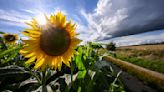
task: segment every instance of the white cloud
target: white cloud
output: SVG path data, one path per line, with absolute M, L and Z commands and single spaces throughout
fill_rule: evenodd
M 99 0 L 97 4 L 97 8 L 95 10 L 97 15 L 103 15 L 107 12 L 105 11 L 110 9 L 112 5 L 111 0 Z
M 90 32 L 90 34 L 89 34 L 91 38 L 90 42 L 91 41 L 104 39 L 102 38 L 106 37 L 111 37 L 113 36 L 108 34 L 110 31 L 111 33 L 115 31 L 117 28 L 117 26 L 120 22 L 121 21 L 127 17 L 127 9 L 125 8 L 116 9 L 116 11 L 113 11 L 112 8 L 112 4 L 111 0 L 99 0 L 97 4 L 97 5 L 96 9 L 92 12 L 90 13 L 86 13 L 86 12 L 83 8 L 80 12 L 83 17 L 84 15 L 84 17 L 87 21 L 88 22 L 88 26 L 85 26 L 88 28 L 88 32 Z
M 83 36 L 84 40 L 86 35 L 87 40 L 90 41 L 98 41 L 109 40 L 113 37 L 123 36 L 131 34 L 135 34 L 139 33 L 152 31 L 162 29 L 162 25 L 164 24 L 162 16 L 164 16 L 164 12 L 161 12 L 164 8 L 162 4 L 164 1 L 162 0 L 157 1 L 151 0 L 148 2 L 145 0 L 99 0 L 97 4 L 97 7 L 91 12 L 86 11 L 88 10 L 82 9 L 81 9 L 80 13 L 86 20 L 88 24 L 84 25 L 80 24 L 80 26 L 83 26 L 78 30 L 82 30 L 80 32 L 84 33 L 86 32 L 81 32 L 87 29 L 88 35 L 87 33 Z M 119 37 L 119 41 L 117 38 L 116 42 L 120 45 L 126 45 L 139 44 L 149 42 L 161 41 L 164 39 L 162 34 L 159 36 L 151 34 L 143 37 L 141 36 L 128 36 L 124 38 L 125 37 Z
M 163 33 L 156 35 L 152 34 L 146 35 L 135 35 L 122 37 L 116 38 L 112 40 L 119 46 L 134 45 L 136 45 L 148 43 L 154 43 L 163 42 L 164 40 L 163 41 L 164 37 L 164 33 Z M 110 41 L 105 42 L 107 43 Z
M 25 14 L 23 14 L 17 11 L 13 10 L 5 11 L 7 10 L 0 9 L 0 16 L 1 14 L 0 19 L 1 23 L 9 25 L 20 26 L 24 27 L 25 26 L 24 23 L 26 21 L 31 17 Z
M 5 11 L 7 10 L 0 9 L 0 16 L 1 14 L 0 18 L 1 24 L 9 25 L 14 26 L 23 27 L 27 27 L 25 23 L 25 22 L 29 22 L 31 19 L 32 18 L 36 18 L 41 15 L 45 14 L 49 16 L 50 16 L 50 14 L 50 13 L 45 12 L 35 9 L 22 9 L 21 11 L 11 10 Z M 67 15 L 67 12 L 64 10 L 58 9 L 60 8 L 55 8 L 53 11 L 55 12 L 51 13 L 51 14 L 55 14 L 60 11 L 64 14 Z

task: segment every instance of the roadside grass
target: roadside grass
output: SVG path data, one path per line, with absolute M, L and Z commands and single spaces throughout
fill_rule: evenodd
M 124 55 L 117 53 L 116 52 L 114 56 L 114 54 L 109 54 L 112 56 L 119 59 L 129 62 L 142 67 L 155 71 L 159 72 L 164 74 L 164 62 L 152 60 L 147 60 L 142 58 L 130 56 L 126 57 Z

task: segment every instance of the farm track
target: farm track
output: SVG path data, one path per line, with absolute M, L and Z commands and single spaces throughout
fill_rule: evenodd
M 105 59 L 105 60 L 113 63 L 119 66 L 124 70 L 126 70 L 131 73 L 135 74 L 138 78 L 152 84 L 157 85 L 160 89 L 164 90 L 164 74 L 163 74 L 153 71 L 147 69 L 133 64 L 129 63 L 128 62 L 117 59 L 110 56 L 106 56 L 102 58 Z

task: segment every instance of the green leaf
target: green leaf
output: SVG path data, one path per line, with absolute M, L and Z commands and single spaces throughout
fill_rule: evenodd
M 30 75 L 28 71 L 25 71 L 23 67 L 20 67 L 12 65 L 11 66 L 1 67 L 0 70 L 0 76 L 1 86 L 1 90 L 6 90 L 4 89 L 11 90 L 15 90 L 19 88 L 20 82 L 21 82 L 28 79 L 29 77 L 30 79 Z
M 3 80 L 9 78 L 13 78 L 11 79 L 17 78 L 14 80 L 21 80 L 24 76 L 28 77 L 30 75 L 29 72 L 24 70 L 24 68 L 13 65 L 9 66 L 3 67 L 0 68 L 0 80 Z
M 78 50 L 77 50 L 80 56 L 81 54 L 82 56 L 83 51 L 82 47 L 78 47 Z
M 80 85 L 78 88 L 78 91 L 76 92 L 81 92 L 81 88 L 82 89 Z
M 15 51 L 12 53 L 11 54 L 7 59 L 8 60 L 4 60 L 6 61 L 2 63 L 7 63 L 8 62 L 14 58 L 18 55 L 18 51 L 19 50 Z
M 5 55 L 10 53 L 16 50 L 18 50 L 22 47 L 20 46 L 15 46 L 17 47 L 13 47 L 9 49 L 2 52 L 0 52 L 0 58 L 4 57 Z
M 79 71 L 78 74 L 77 79 L 83 79 L 85 76 L 87 72 L 86 70 L 82 71 Z
M 79 70 L 86 70 L 86 69 L 83 63 L 82 58 L 82 51 L 83 51 L 81 47 L 79 47 L 78 50 L 79 54 L 75 56 L 75 62 Z
M 76 64 L 79 70 L 86 70 L 84 65 L 82 61 L 80 56 L 76 56 L 76 61 L 75 59 L 76 63 Z
M 4 34 L 4 32 L 0 31 L 0 34 Z

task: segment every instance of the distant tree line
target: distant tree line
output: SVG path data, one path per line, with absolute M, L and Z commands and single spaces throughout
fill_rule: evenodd
M 107 47 L 107 50 L 114 51 L 116 50 L 116 44 L 112 42 L 111 41 L 108 45 L 107 43 L 106 49 Z

